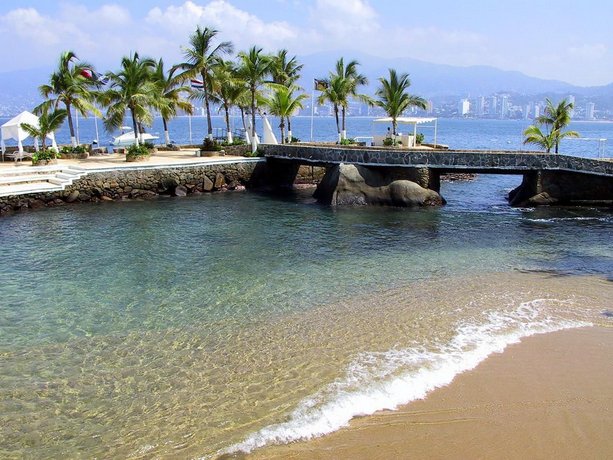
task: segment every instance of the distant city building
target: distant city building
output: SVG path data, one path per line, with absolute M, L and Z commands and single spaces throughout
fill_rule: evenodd
M 497 105 L 498 99 L 497 101 L 497 96 L 494 95 L 490 97 L 489 105 L 489 109 L 488 113 L 493 116 L 495 116 L 497 113 Z
M 479 117 L 482 117 L 485 113 L 485 97 L 481 96 L 480 96 L 475 99 L 474 105 L 474 109 L 471 111 L 474 113 Z
M 509 97 L 508 95 L 504 95 L 502 96 L 501 97 L 501 103 L 500 118 L 504 118 L 508 116 L 509 110 Z
M 540 116 L 541 108 L 539 104 L 537 103 L 534 104 L 533 115 L 534 120 Z
M 524 109 L 524 119 L 529 119 L 531 114 L 532 110 L 531 108 L 532 104 L 526 104 L 526 105 Z
M 426 103 L 426 111 L 428 114 L 432 114 L 433 112 L 434 106 L 432 101 L 431 100 L 427 100 Z
M 585 119 L 588 120 L 594 120 L 595 118 L 595 104 L 591 102 L 590 102 L 586 104 L 585 115 Z
M 458 112 L 460 116 L 464 116 L 468 114 L 470 111 L 470 103 L 468 99 L 461 99 L 459 103 Z

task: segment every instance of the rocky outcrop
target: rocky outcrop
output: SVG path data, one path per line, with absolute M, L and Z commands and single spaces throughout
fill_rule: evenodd
M 602 177 L 573 172 L 557 171 L 539 171 L 524 175 L 521 185 L 509 193 L 508 198 L 510 205 L 518 207 L 530 207 L 544 205 L 600 205 L 609 206 L 613 205 L 613 180 L 607 177 Z
M 341 164 L 329 168 L 316 190 L 314 196 L 321 203 L 337 206 L 352 205 L 375 205 L 405 207 L 426 206 L 437 206 L 445 204 L 445 200 L 435 191 L 425 188 L 413 181 L 385 174 L 385 170 L 374 170 L 363 166 L 347 164 Z

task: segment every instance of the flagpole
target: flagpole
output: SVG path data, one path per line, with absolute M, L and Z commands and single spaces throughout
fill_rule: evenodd
M 97 117 L 94 113 L 95 127 L 96 139 L 96 143 L 98 147 L 100 146 L 99 141 L 99 133 L 98 128 Z
M 310 134 L 310 141 L 313 142 L 313 130 L 314 110 L 314 99 L 315 83 L 315 79 L 313 79 L 312 93 L 311 102 L 311 113 Z
M 192 117 L 191 113 L 188 113 L 189 134 L 189 140 L 190 146 L 192 143 Z
M 77 145 L 80 145 L 79 126 L 79 122 L 78 111 L 75 107 L 76 130 L 76 139 Z

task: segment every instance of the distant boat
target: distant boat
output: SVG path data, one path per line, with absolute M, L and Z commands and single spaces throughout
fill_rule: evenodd
M 131 127 L 123 126 L 122 129 L 122 134 L 114 138 L 110 143 L 113 146 L 118 147 L 123 146 L 127 146 L 131 145 L 135 143 L 135 138 L 134 131 Z M 148 133 L 141 133 L 139 136 L 139 142 L 151 142 L 155 140 L 159 139 L 159 137 Z

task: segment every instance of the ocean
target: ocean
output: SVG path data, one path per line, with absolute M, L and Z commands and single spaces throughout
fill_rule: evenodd
M 435 209 L 356 208 L 334 209 L 316 204 L 309 189 L 282 196 L 245 192 L 228 192 L 191 197 L 78 205 L 18 213 L 0 218 L 3 254 L 0 274 L 0 458 L 40 458 L 204 458 L 323 435 L 345 426 L 352 418 L 418 400 L 523 337 L 570 328 L 610 324 L 613 313 L 613 212 L 604 208 L 509 208 L 504 196 L 522 180 L 519 176 L 479 175 L 474 181 L 443 183 L 441 192 L 449 204 Z M 524 121 L 439 120 L 439 141 L 453 148 L 520 148 Z M 589 138 L 612 138 L 612 123 L 578 123 L 572 127 Z M 562 151 L 597 157 L 597 145 L 586 141 L 566 141 Z M 370 135 L 371 119 L 349 119 L 349 136 Z M 299 137 L 309 136 L 310 118 L 295 118 L 294 133 Z M 319 122 L 334 136 L 334 120 L 321 118 Z

